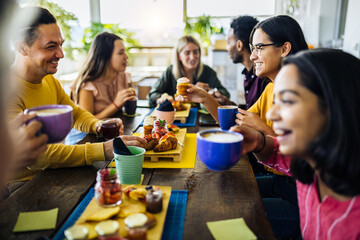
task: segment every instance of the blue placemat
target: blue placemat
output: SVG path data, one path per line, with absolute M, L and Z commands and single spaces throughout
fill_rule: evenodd
M 66 136 L 65 140 L 65 144 L 68 145 L 74 145 L 84 138 L 87 134 L 76 129 L 72 128 L 68 135 Z
M 188 191 L 184 190 L 172 190 L 170 198 L 163 232 L 162 236 L 162 240 L 166 240 L 168 239 L 175 240 L 177 239 L 182 240 L 183 232 L 185 216 L 187 200 Z M 73 225 L 81 215 L 88 205 L 94 196 L 94 188 L 91 188 L 90 190 L 78 206 L 60 229 L 53 238 L 53 240 L 61 240 L 65 239 L 64 232 L 65 230 Z
M 189 114 L 189 116 L 187 118 L 186 123 L 180 123 L 179 121 L 175 121 L 173 124 L 178 126 L 181 127 L 194 127 L 196 125 L 196 121 L 198 112 L 198 109 L 196 108 L 191 108 Z M 146 116 L 150 115 L 154 109 L 153 107 Z M 143 126 L 143 120 L 140 124 L 140 126 Z

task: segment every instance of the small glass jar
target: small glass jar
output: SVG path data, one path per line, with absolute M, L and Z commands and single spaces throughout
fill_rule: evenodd
M 163 207 L 163 199 L 162 192 L 159 188 L 153 189 L 154 188 L 149 188 L 148 190 L 147 188 L 146 199 L 146 210 L 151 213 L 158 213 L 162 211 Z
M 146 224 L 148 219 L 146 215 L 141 213 L 137 213 L 129 216 L 124 219 L 124 223 L 125 223 L 127 229 L 128 237 L 131 240 L 146 240 L 147 238 L 147 228 Z
M 167 129 L 167 125 L 166 120 L 163 120 L 159 119 L 155 121 L 154 122 L 154 126 L 152 132 L 152 136 L 155 138 L 159 139 L 163 136 L 167 134 L 170 131 Z
M 187 89 L 190 88 L 189 82 L 190 83 L 189 79 L 188 79 L 184 77 L 177 80 L 177 95 L 186 96 L 187 94 Z
M 111 220 L 107 220 L 99 223 L 95 226 L 95 229 L 98 235 L 98 240 L 119 240 L 121 239 L 118 232 L 119 232 L 119 224 L 117 221 Z
M 103 206 L 104 207 L 112 207 L 121 204 L 122 198 L 122 187 L 119 179 L 115 169 L 111 168 L 106 168 L 108 169 L 103 169 L 98 171 L 97 174 L 97 181 L 95 187 L 95 198 L 99 205 Z
M 87 240 L 88 238 L 88 230 L 86 227 L 79 225 L 75 225 L 65 230 L 64 234 L 67 240 Z

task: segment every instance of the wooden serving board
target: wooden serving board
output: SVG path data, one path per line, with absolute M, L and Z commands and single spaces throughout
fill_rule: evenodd
M 175 120 L 179 120 L 182 123 L 186 123 L 186 120 L 189 115 L 190 111 L 191 105 L 190 103 L 185 103 L 186 110 L 180 111 L 176 111 L 175 114 Z M 156 109 L 160 106 L 158 105 L 151 114 L 150 116 L 154 118 L 155 120 L 156 118 L 156 113 L 155 109 Z
M 144 156 L 144 160 L 149 160 L 152 162 L 157 162 L 162 158 L 172 159 L 175 162 L 180 162 L 183 151 L 183 146 L 181 146 L 178 142 L 176 149 L 171 150 L 163 152 L 154 152 L 153 150 L 147 151 L 146 151 Z M 175 135 L 179 142 L 185 145 L 185 141 L 187 129 L 183 128 L 179 130 L 179 131 L 175 133 Z
M 163 186 L 157 186 L 162 190 L 163 194 L 163 210 L 159 213 L 153 214 L 157 221 L 156 225 L 152 228 L 147 231 L 147 240 L 160 240 L 161 238 L 166 216 L 167 211 L 169 203 L 171 192 L 171 187 Z M 96 213 L 102 212 L 104 208 L 98 205 L 94 197 L 89 204 L 80 217 L 76 222 L 75 225 L 83 225 L 88 229 L 89 233 L 89 239 L 93 239 L 97 237 L 97 234 L 95 230 L 95 226 L 100 222 L 94 221 L 87 221 L 87 217 Z M 123 217 L 119 217 L 119 215 L 110 218 L 119 222 L 119 236 L 126 237 L 127 233 Z M 123 193 L 122 202 L 120 205 L 120 209 L 122 208 L 126 208 L 133 207 L 129 205 L 145 205 L 138 201 L 130 200 L 126 198 Z M 136 188 L 145 188 L 145 186 L 141 185 L 135 185 Z M 122 185 L 123 189 L 128 185 Z M 152 187 L 157 187 L 156 185 Z

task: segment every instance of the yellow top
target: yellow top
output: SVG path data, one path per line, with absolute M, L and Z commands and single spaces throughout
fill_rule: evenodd
M 273 92 L 274 84 L 273 82 L 269 82 L 268 84 L 259 98 L 248 110 L 249 111 L 258 114 L 262 120 L 263 119 L 266 123 L 266 124 L 272 128 L 273 124 L 273 122 L 269 120 L 267 120 L 266 115 L 267 111 L 271 108 L 273 104 L 274 94 Z M 278 175 L 286 175 L 284 174 L 276 171 L 264 165 L 265 169 Z
M 96 124 L 100 121 L 90 113 L 75 105 L 64 91 L 59 82 L 51 75 L 48 75 L 43 78 L 42 83 L 38 84 L 34 84 L 26 81 L 26 80 L 15 77 L 18 85 L 18 93 L 10 108 L 10 117 L 13 118 L 20 112 L 22 112 L 26 109 L 42 105 L 55 104 L 63 104 L 72 106 L 73 110 L 73 127 L 76 129 L 86 133 L 96 133 Z M 36 164 L 28 168 L 20 170 L 11 177 L 12 180 L 28 180 L 41 170 L 48 168 L 72 167 L 86 165 L 91 165 L 96 161 L 104 161 L 105 157 L 103 147 L 103 143 L 93 143 L 95 144 L 85 143 L 87 144 L 79 145 L 49 144 L 47 149 L 38 159 Z
M 274 93 L 273 92 L 274 84 L 273 82 L 269 82 L 267 86 L 265 88 L 258 100 L 247 110 L 260 116 L 260 118 L 264 120 L 267 124 L 268 126 L 272 127 L 273 124 L 272 121 L 267 120 L 266 118 L 266 114 L 273 104 Z

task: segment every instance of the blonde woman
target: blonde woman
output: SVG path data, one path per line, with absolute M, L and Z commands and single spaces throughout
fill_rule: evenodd
M 216 88 L 223 96 L 230 97 L 229 93 L 223 86 L 217 76 L 216 72 L 208 66 L 201 62 L 201 48 L 199 43 L 193 36 L 183 36 L 178 41 L 174 56 L 174 64 L 170 65 L 162 75 L 155 85 L 153 87 L 149 94 L 150 105 L 152 106 L 156 105 L 157 101 L 163 93 L 167 93 L 172 97 L 176 92 L 176 80 L 182 77 L 187 77 L 191 83 L 207 91 Z

